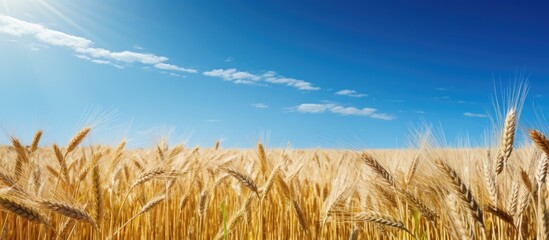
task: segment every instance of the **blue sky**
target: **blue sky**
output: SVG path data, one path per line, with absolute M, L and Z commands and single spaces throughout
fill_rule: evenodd
M 126 136 L 135 147 L 150 144 L 161 135 L 170 135 L 173 141 L 188 140 L 189 145 L 211 146 L 216 139 L 222 139 L 225 147 L 252 147 L 260 138 L 268 138 L 271 146 L 283 146 L 289 141 L 295 147 L 353 147 L 390 148 L 407 146 L 406 137 L 423 122 L 443 127 L 447 142 L 467 134 L 475 144 L 483 141 L 482 134 L 491 126 L 486 114 L 493 109 L 494 86 L 509 86 L 517 72 L 526 74 L 531 88 L 523 110 L 522 128 L 541 125 L 536 117 L 549 107 L 546 93 L 549 89 L 549 18 L 545 12 L 546 6 L 508 2 L 482 3 L 475 1 L 444 3 L 437 1 L 268 1 L 180 1 L 0 0 L 0 123 L 3 133 L 0 142 L 7 142 L 11 134 L 28 140 L 39 127 L 45 130 L 45 143 L 64 143 L 81 127 L 91 122 L 97 126 L 90 143 L 113 143 Z

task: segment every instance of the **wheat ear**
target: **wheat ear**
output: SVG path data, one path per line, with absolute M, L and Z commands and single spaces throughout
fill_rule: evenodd
M 416 156 L 413 160 L 409 167 L 406 177 L 406 184 L 408 185 L 411 183 L 416 172 L 419 164 L 419 156 Z
M 63 180 L 67 183 L 69 183 L 68 169 L 67 166 L 65 157 L 61 152 L 60 148 L 55 144 L 54 143 L 53 148 L 54 152 L 57 160 L 60 166 L 60 169 L 63 176 Z
M 499 174 L 501 173 L 505 164 L 512 153 L 515 133 L 516 127 L 516 112 L 514 108 L 511 108 L 508 112 L 506 116 L 505 121 L 500 147 L 497 157 L 496 173 Z
M 516 180 L 514 180 L 512 184 L 511 190 L 511 194 L 509 197 L 507 209 L 510 215 L 515 215 L 516 211 L 517 211 L 518 199 L 520 187 L 519 182 Z
M 91 130 L 91 128 L 87 127 L 85 128 L 84 128 L 75 135 L 68 143 L 65 155 L 66 155 L 73 151 L 83 140 L 88 134 Z
M 101 224 L 102 216 L 102 208 L 103 202 L 101 188 L 100 175 L 99 171 L 99 167 L 96 163 L 93 168 L 92 179 L 92 185 L 93 189 L 94 201 L 95 207 L 94 205 L 95 215 L 95 220 L 99 226 Z
M 147 203 L 143 206 L 139 213 L 138 213 L 131 218 L 127 221 L 112 234 L 108 239 L 112 239 L 112 237 L 118 233 L 121 230 L 128 224 L 137 217 L 149 211 L 160 203 L 165 200 L 166 196 L 167 195 L 161 195 L 153 198 Z
M 267 156 L 265 150 L 265 149 L 262 143 L 258 143 L 257 147 L 258 149 L 258 155 L 260 163 L 261 170 L 265 175 L 268 171 L 268 169 Z
M 456 172 L 451 167 L 438 158 L 435 162 L 438 167 L 449 179 L 452 187 L 459 197 L 462 203 L 467 206 L 467 208 L 470 212 L 479 225 L 483 228 L 484 226 L 483 214 L 481 209 L 474 198 L 471 191 L 467 187 L 463 182 Z
M 418 209 L 425 218 L 430 221 L 435 222 L 438 217 L 439 217 L 437 213 L 431 209 L 424 203 L 410 192 L 408 191 L 404 191 L 403 193 L 410 202 L 418 208 Z
M 42 223 L 47 225 L 48 223 L 45 217 L 35 208 L 31 206 L 27 205 L 21 201 L 13 199 L 6 197 L 0 196 L 0 206 L 9 211 L 26 219 L 30 221 Z
M 67 204 L 50 201 L 42 201 L 41 204 L 48 209 L 65 216 L 81 221 L 87 222 L 91 224 L 94 228 L 98 228 L 95 222 L 91 216 L 85 211 Z
M 396 186 L 394 178 L 381 164 L 370 155 L 364 152 L 361 156 L 361 160 L 365 163 L 380 176 L 389 184 L 393 186 Z
M 43 132 L 42 130 L 38 130 L 35 134 L 33 138 L 33 140 L 30 148 L 30 152 L 32 153 L 36 151 L 38 147 L 38 145 L 42 136 Z
M 281 164 L 278 164 L 271 172 L 271 173 L 263 187 L 261 193 L 262 191 L 261 201 L 263 201 L 274 184 L 276 179 L 276 177 L 280 168 Z
M 483 174 L 485 181 L 485 185 L 489 195 L 490 200 L 492 204 L 497 205 L 497 189 L 496 182 L 491 169 L 489 161 L 484 161 L 483 166 Z
M 383 216 L 378 214 L 372 213 L 360 213 L 356 215 L 354 219 L 358 221 L 364 221 L 376 223 L 386 226 L 396 228 L 404 231 L 408 233 L 414 237 L 413 233 L 406 228 L 403 222 L 400 221 L 387 216 Z
M 504 210 L 496 206 L 492 205 L 486 205 L 485 207 L 485 211 L 490 213 L 506 222 L 514 227 L 516 227 L 515 226 L 512 214 L 507 212 Z
M 12 144 L 17 154 L 15 169 L 14 168 L 16 180 L 20 178 L 23 170 L 23 164 L 29 163 L 28 162 L 28 160 L 27 151 L 17 138 L 13 137 L 11 138 Z
M 242 173 L 235 170 L 229 168 L 225 168 L 224 170 L 239 181 L 242 184 L 257 194 L 258 198 L 259 196 L 259 194 L 257 186 L 252 178 Z

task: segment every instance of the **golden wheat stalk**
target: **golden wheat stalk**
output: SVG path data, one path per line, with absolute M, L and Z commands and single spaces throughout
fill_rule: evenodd
M 42 136 L 43 132 L 42 130 L 38 130 L 35 134 L 33 138 L 32 144 L 31 144 L 30 148 L 30 152 L 33 153 L 38 149 L 38 145 Z
M 497 205 L 497 188 L 495 178 L 493 175 L 490 165 L 489 161 L 484 161 L 483 166 L 483 174 L 485 181 L 485 185 L 489 195 L 489 198 L 492 204 Z
M 84 128 L 75 135 L 68 143 L 65 155 L 66 155 L 73 151 L 83 140 L 88 134 L 91 130 L 91 128 L 87 127 L 85 128 Z
M 92 192 L 94 196 L 94 210 L 95 220 L 98 225 L 100 225 L 101 224 L 103 208 L 103 198 L 101 190 L 101 182 L 99 170 L 99 166 L 97 164 L 93 167 L 92 180 Z
M 525 170 L 521 169 L 520 174 L 520 176 L 524 186 L 525 186 L 529 193 L 533 193 L 534 191 L 534 187 L 530 179 L 530 177 L 528 173 Z
M 27 149 L 26 151 L 26 149 L 16 137 L 12 137 L 11 140 L 13 146 L 17 154 L 17 159 L 18 161 L 22 161 L 24 163 L 28 163 Z
M 410 165 L 405 179 L 406 185 L 410 185 L 416 172 L 418 168 L 419 162 L 419 156 L 416 156 L 412 161 L 412 162 Z
M 258 197 L 259 197 L 259 192 L 254 180 L 250 177 L 249 176 L 242 173 L 233 169 L 227 168 L 225 168 L 224 171 L 225 171 L 235 178 L 243 185 L 250 189 L 251 191 L 255 192 Z
M 454 226 L 455 230 L 455 234 L 454 238 L 457 239 L 467 240 L 471 240 L 475 239 L 475 233 L 472 228 L 470 228 L 468 223 L 463 218 L 460 205 L 457 200 L 454 194 L 451 194 L 446 197 L 446 203 L 450 210 L 450 215 L 451 219 L 450 219 Z
M 509 212 L 505 211 L 505 210 L 493 205 L 486 205 L 485 207 L 485 211 L 494 215 L 506 222 L 514 227 L 515 227 L 513 216 L 512 217 L 513 214 Z
M 499 151 L 497 156 L 496 173 L 499 174 L 502 172 L 504 166 L 511 154 L 513 149 L 514 138 L 516 127 L 517 120 L 516 119 L 516 112 L 514 108 L 511 108 L 507 113 L 505 120 L 504 128 L 503 129 L 502 138 Z
M 59 164 L 61 172 L 63 176 L 63 180 L 67 183 L 69 183 L 68 169 L 67 166 L 65 157 L 61 152 L 60 148 L 55 144 L 54 143 L 53 148 L 54 152 L 57 160 Z
M 279 170 L 281 165 L 279 163 L 271 172 L 271 173 L 267 179 L 267 180 L 263 187 L 261 193 L 262 191 L 261 202 L 262 202 L 267 195 L 270 190 L 274 184 Z
M 385 180 L 389 185 L 396 186 L 396 184 L 393 176 L 374 158 L 370 155 L 364 152 L 361 156 L 361 160 L 368 165 L 371 169 Z
M 471 191 L 469 189 L 463 182 L 459 176 L 455 171 L 455 170 L 448 165 L 440 159 L 436 159 L 435 162 L 438 168 L 447 176 L 450 181 L 452 187 L 463 204 L 466 205 L 468 210 L 469 210 L 473 217 L 482 228 L 484 227 L 484 222 L 483 215 L 482 211 L 477 202 L 474 198 Z
M 97 228 L 96 222 L 93 219 L 86 211 L 73 206 L 68 205 L 68 204 L 51 201 L 46 200 L 39 203 L 44 207 L 57 213 L 65 216 L 71 218 L 81 221 L 90 223 L 94 228 Z
M 294 210 L 299 223 L 302 230 L 306 232 L 308 231 L 307 228 L 307 221 L 304 212 L 303 212 L 301 207 L 298 202 L 294 199 L 292 199 L 291 202 L 292 206 Z
M 139 212 L 127 221 L 112 234 L 108 239 L 111 239 L 116 235 L 128 224 L 136 218 L 142 214 L 143 214 L 149 211 L 155 207 L 160 203 L 166 199 L 166 195 L 161 195 L 154 197 L 145 204 Z
M 549 141 L 544 134 L 536 130 L 530 129 L 529 132 L 530 137 L 534 142 L 538 148 L 544 152 L 546 156 L 549 156 Z
M 435 222 L 436 220 L 439 216 L 435 211 L 431 209 L 422 201 L 416 197 L 410 192 L 408 191 L 404 191 L 403 193 L 410 202 L 417 207 L 417 208 L 425 218 L 429 221 Z
M 356 225 L 352 228 L 354 229 L 352 230 L 350 235 L 349 236 L 348 240 L 357 240 L 359 235 L 359 230 L 360 230 Z
M 510 197 L 508 201 L 507 209 L 510 215 L 515 215 L 516 211 L 517 211 L 518 199 L 519 192 L 520 188 L 519 182 L 516 180 L 514 180 L 512 184 Z
M 58 236 L 59 239 L 69 239 L 70 236 L 77 222 L 77 220 L 70 218 L 61 225 L 60 230 Z
M 9 211 L 30 221 L 42 223 L 48 225 L 48 222 L 44 216 L 35 208 L 27 204 L 22 201 L 14 199 L 8 197 L 0 196 L 0 206 Z
M 388 216 L 385 216 L 374 213 L 359 213 L 354 216 L 354 220 L 357 221 L 363 221 L 375 223 L 390 227 L 395 228 L 402 230 L 411 235 L 414 236 L 414 234 L 407 228 L 406 227 L 403 222 L 395 219 Z
M 262 143 L 258 143 L 257 147 L 258 149 L 258 156 L 262 173 L 267 173 L 268 171 L 268 163 L 267 156 L 265 150 L 265 149 Z
M 215 143 L 214 150 L 217 151 L 218 151 L 220 146 L 220 142 L 218 139 Z

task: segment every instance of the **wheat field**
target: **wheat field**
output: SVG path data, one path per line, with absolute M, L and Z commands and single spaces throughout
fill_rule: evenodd
M 428 146 L 398 150 L 314 150 L 270 149 L 259 143 L 255 149 L 242 150 L 224 149 L 218 141 L 213 148 L 187 148 L 182 145 L 168 146 L 164 141 L 149 149 L 125 149 L 125 140 L 117 146 L 83 145 L 82 141 L 93 132 L 90 128 L 81 129 L 65 146 L 41 146 L 42 131 L 38 131 L 31 143 L 23 143 L 15 137 L 11 137 L 11 145 L 0 147 L 0 205 L 1 239 L 546 239 L 549 233 L 547 203 L 547 157 L 549 153 L 549 141 L 543 133 L 533 129 L 527 132 L 531 141 L 519 148 L 513 148 L 517 123 L 515 110 L 510 108 L 501 129 L 500 145 L 493 148 L 447 148 Z

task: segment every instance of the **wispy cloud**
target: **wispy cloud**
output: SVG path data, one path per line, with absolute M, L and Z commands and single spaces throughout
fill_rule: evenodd
M 469 112 L 465 112 L 464 115 L 464 116 L 469 117 L 487 118 L 488 116 L 489 115 L 483 114 L 473 113 Z
M 65 47 L 71 49 L 77 57 L 98 64 L 110 65 L 119 68 L 123 68 L 124 64 L 129 64 L 138 63 L 146 66 L 141 67 L 149 69 L 153 67 L 160 70 L 165 71 L 193 73 L 197 73 L 197 69 L 185 68 L 169 63 L 167 57 L 161 56 L 151 53 L 146 53 L 124 50 L 126 51 L 114 51 L 107 49 L 95 47 L 94 42 L 86 38 L 73 35 L 51 29 L 42 25 L 25 21 L 6 15 L 0 14 L 0 33 L 18 37 L 32 37 L 40 43 L 49 46 Z M 273 84 L 286 85 L 304 91 L 311 91 L 321 89 L 306 81 L 282 76 L 273 71 L 269 71 L 261 75 L 257 75 L 247 72 L 234 69 L 214 69 L 214 70 L 202 72 L 206 76 L 217 77 L 238 84 L 256 85 Z M 133 48 L 137 50 L 143 50 L 141 46 L 134 45 Z M 225 60 L 229 62 L 234 58 L 229 57 Z
M 448 91 L 448 88 L 438 87 L 440 88 L 436 88 L 435 90 L 440 91 Z
M 321 90 L 320 89 L 319 87 L 314 87 L 312 83 L 292 78 L 288 78 L 283 76 L 278 75 L 275 71 L 269 71 L 262 75 L 264 79 L 264 81 L 275 84 L 281 84 L 296 88 L 300 90 L 309 91 Z
M 316 114 L 321 113 L 328 112 L 345 116 L 364 116 L 376 119 L 387 120 L 392 120 L 396 118 L 395 116 L 389 114 L 383 113 L 378 113 L 376 108 L 364 108 L 348 107 L 340 105 L 333 103 L 322 103 L 318 104 L 312 103 L 305 103 L 289 108 L 289 110 L 298 112 L 303 113 L 311 113 Z
M 119 69 L 124 69 L 124 66 L 117 64 L 115 64 L 110 61 L 106 60 L 94 59 L 84 55 L 74 55 L 77 57 L 81 59 L 90 61 L 97 64 L 106 65 L 110 65 Z
M 225 60 L 225 62 L 231 62 L 235 59 L 232 57 L 227 57 Z
M 239 71 L 236 69 L 232 68 L 230 69 L 216 69 L 209 71 L 203 72 L 203 75 L 213 77 L 217 77 L 222 79 L 226 81 L 231 81 L 237 84 L 251 84 L 261 82 L 271 84 L 279 84 L 297 88 L 298 90 L 309 91 L 319 90 L 319 87 L 314 87 L 312 83 L 297 79 L 284 77 L 279 75 L 273 71 L 269 71 L 261 75 L 257 75 L 247 72 L 243 71 Z
M 358 98 L 367 96 L 369 95 L 365 94 L 358 93 L 354 90 L 350 90 L 346 89 L 345 90 L 341 90 L 336 92 L 335 94 L 338 95 L 353 97 L 357 97 Z
M 213 77 L 217 77 L 222 79 L 226 81 L 235 81 L 239 80 L 254 81 L 259 81 L 260 77 L 256 75 L 247 72 L 239 71 L 233 68 L 234 69 L 217 69 L 209 71 L 203 72 L 203 75 Z
M 189 69 L 176 66 L 171 64 L 162 63 L 158 63 L 153 66 L 159 69 L 174 71 L 178 71 L 192 73 L 197 73 L 197 70 L 193 69 Z
M 260 108 L 269 108 L 269 106 L 263 103 L 255 103 L 251 105 L 253 106 L 251 107 Z
M 191 73 L 196 73 L 196 70 L 179 67 L 175 65 L 166 63 L 169 59 L 166 57 L 160 56 L 150 53 L 144 53 L 129 51 L 113 51 L 106 49 L 93 47 L 94 43 L 90 40 L 82 37 L 76 36 L 50 29 L 39 24 L 27 22 L 7 15 L 0 14 L 0 33 L 6 34 L 19 37 L 28 36 L 33 37 L 41 43 L 53 46 L 71 48 L 78 56 L 85 56 L 89 58 L 88 60 L 100 64 L 109 64 L 115 66 L 120 66 L 119 63 L 140 63 L 146 65 L 151 65 L 158 69 L 173 71 L 179 71 Z

